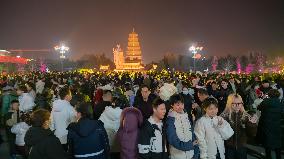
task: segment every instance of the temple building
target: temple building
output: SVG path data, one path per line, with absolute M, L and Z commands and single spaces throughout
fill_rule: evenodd
M 127 49 L 125 57 L 123 51 L 121 48 L 119 44 L 118 44 L 116 48 L 113 48 L 114 59 L 114 63 L 116 67 L 116 70 L 120 71 L 125 70 L 131 70 L 136 71 L 143 70 L 144 68 L 142 64 L 142 57 L 141 50 L 138 38 L 138 34 L 136 32 L 135 34 L 134 28 L 133 30 L 129 35 L 128 40 L 128 44 Z

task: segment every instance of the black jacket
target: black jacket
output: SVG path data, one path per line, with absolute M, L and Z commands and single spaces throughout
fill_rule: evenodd
M 151 124 L 147 119 L 143 124 L 142 128 L 140 130 L 138 140 L 138 147 L 139 151 L 138 156 L 139 159 L 169 159 L 168 154 L 166 151 L 166 136 L 165 127 L 162 127 L 162 131 L 160 130 L 156 124 Z M 156 134 L 159 133 L 162 135 L 162 141 L 157 141 L 158 139 L 155 134 L 156 131 Z M 163 144 L 158 144 L 158 143 L 162 143 Z
M 105 109 L 106 106 L 111 106 L 111 102 L 107 101 L 102 101 L 100 102 L 94 106 L 94 112 L 93 113 L 95 121 L 96 120 L 98 120 Z
M 147 102 L 144 101 L 142 95 L 137 96 L 135 97 L 133 106 L 139 109 L 141 112 L 143 116 L 143 120 L 147 120 L 153 113 L 153 111 L 152 104 L 154 100 L 156 97 L 156 95 L 152 94 L 150 94 L 148 98 Z
M 28 149 L 29 157 L 27 158 L 32 159 L 67 159 L 68 157 L 63 148 L 59 140 L 53 133 L 50 129 L 44 129 L 40 127 L 31 127 L 27 132 L 25 136 L 25 143 Z

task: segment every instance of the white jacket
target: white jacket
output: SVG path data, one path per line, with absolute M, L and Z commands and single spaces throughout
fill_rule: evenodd
M 220 155 L 221 159 L 225 159 L 225 155 L 224 140 L 226 140 L 230 138 L 234 133 L 233 129 L 231 128 L 229 123 L 221 117 L 217 116 L 212 119 L 211 118 L 207 116 L 202 116 L 197 122 L 195 128 L 195 133 L 197 138 L 199 142 L 200 154 L 200 158 L 203 159 L 216 159 L 217 149 L 218 148 Z M 222 120 L 223 124 L 219 126 L 218 123 L 218 118 Z
M 34 100 L 34 98 L 28 93 L 24 93 L 20 96 L 19 97 L 19 101 L 20 107 L 19 105 L 19 110 L 25 112 L 32 110 L 35 105 Z
M 24 138 L 27 131 L 30 127 L 29 125 L 24 122 L 19 122 L 21 123 L 18 123 L 11 128 L 11 132 L 15 134 L 16 134 L 16 138 L 15 143 L 17 146 L 23 146 L 25 145 Z
M 111 106 L 107 106 L 104 111 L 101 115 L 99 119 L 100 120 L 104 123 L 104 127 L 106 130 L 109 140 L 109 144 L 112 149 L 114 142 L 115 144 L 115 136 L 119 128 L 120 124 L 120 118 L 122 110 L 122 109 L 118 108 L 120 107 L 112 108 Z
M 58 137 L 62 145 L 67 143 L 67 140 L 68 130 L 66 129 L 70 123 L 75 121 L 76 119 L 76 114 L 75 110 L 68 101 L 59 99 L 53 102 L 53 106 L 51 114 L 51 121 L 50 128 L 53 132 L 54 129 L 56 131 L 54 133 L 56 137 Z
M 43 90 L 44 90 L 45 82 L 41 81 L 43 80 L 38 80 L 40 81 L 36 82 L 36 93 L 42 94 Z

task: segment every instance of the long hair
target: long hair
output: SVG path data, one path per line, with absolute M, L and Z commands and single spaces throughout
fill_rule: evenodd
M 239 99 L 243 102 L 242 98 L 239 94 L 233 93 L 234 94 L 230 94 L 227 99 L 226 107 L 222 114 L 222 116 L 228 116 L 229 120 L 232 121 L 231 118 L 233 110 L 232 105 L 232 104 L 235 99 Z M 249 115 L 245 110 L 243 105 L 242 104 L 240 111 L 242 113 L 242 117 L 241 120 L 244 120 L 247 115 Z

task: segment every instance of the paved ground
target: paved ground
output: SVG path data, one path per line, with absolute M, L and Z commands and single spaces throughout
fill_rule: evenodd
M 0 147 L 0 159 L 10 159 L 9 156 L 8 149 L 8 145 L 6 141 L 5 134 L 3 129 L 0 129 L 0 132 L 3 137 L 4 137 L 4 141 L 5 141 Z M 264 149 L 261 147 L 254 146 L 250 145 L 247 146 L 254 151 L 260 152 L 260 154 L 264 155 L 265 153 L 264 154 Z M 259 157 L 256 157 L 252 155 L 248 155 L 248 159 L 259 159 Z M 21 159 L 20 155 L 19 157 L 18 155 L 17 159 Z M 281 157 L 284 158 L 284 156 Z

